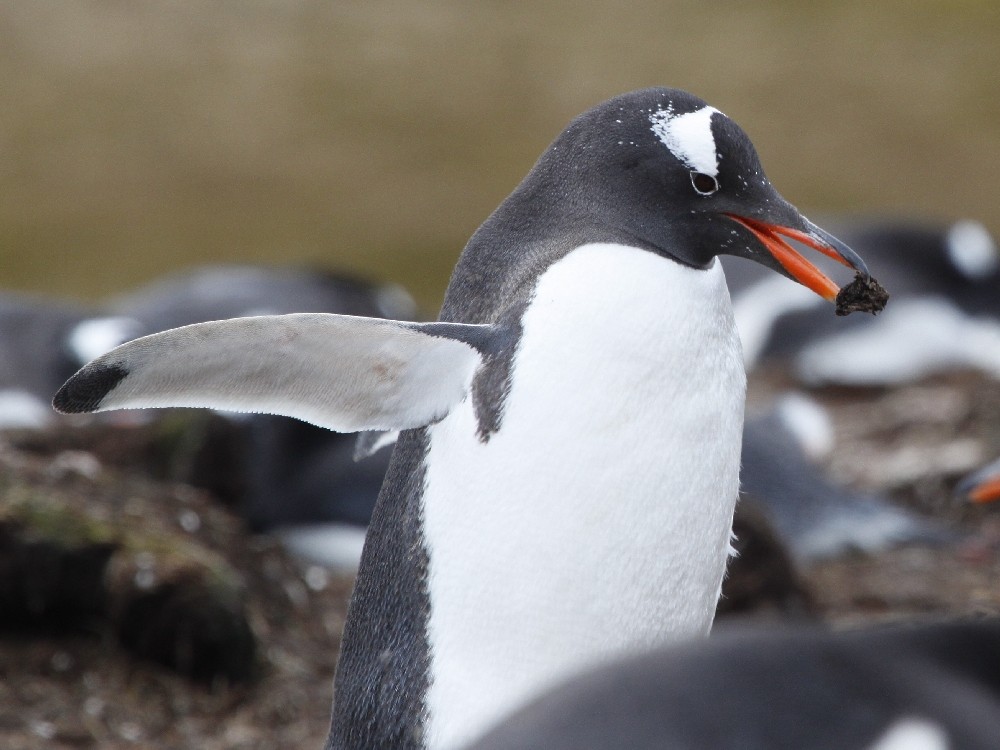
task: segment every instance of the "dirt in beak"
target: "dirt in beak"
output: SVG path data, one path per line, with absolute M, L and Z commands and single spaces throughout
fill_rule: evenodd
M 890 295 L 876 279 L 857 274 L 853 281 L 841 288 L 836 297 L 836 315 L 845 316 L 853 312 L 869 312 L 874 315 L 883 310 Z

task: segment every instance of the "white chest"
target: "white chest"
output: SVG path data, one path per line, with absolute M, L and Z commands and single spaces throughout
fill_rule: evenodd
M 422 518 L 429 557 L 431 683 L 428 694 L 427 747 L 452 748 L 470 740 L 510 710 L 576 670 L 621 653 L 709 631 L 724 570 L 738 482 L 745 384 L 741 353 L 721 264 L 698 271 L 632 247 L 595 243 L 573 251 L 543 274 L 525 316 L 501 428 L 485 444 L 477 438 L 475 416 L 468 400 L 431 428 Z

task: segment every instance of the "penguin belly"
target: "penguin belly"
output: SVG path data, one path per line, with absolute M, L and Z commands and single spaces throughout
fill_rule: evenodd
M 697 270 L 637 248 L 613 244 L 587 244 L 572 251 L 541 274 L 524 315 L 498 431 L 481 440 L 471 397 L 430 428 L 422 509 L 423 535 L 429 559 L 427 586 L 430 604 L 427 637 L 431 655 L 424 738 L 428 748 L 456 748 L 475 738 L 495 721 L 569 675 L 602 661 L 709 631 L 729 553 L 732 518 L 737 495 L 745 387 L 742 355 L 721 263 Z

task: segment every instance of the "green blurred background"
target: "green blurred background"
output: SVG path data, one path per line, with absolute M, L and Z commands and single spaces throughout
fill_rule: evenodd
M 810 213 L 899 213 L 931 219 L 976 218 L 1000 232 L 996 185 L 1000 170 L 1000 4 L 988 2 L 670 2 L 387 0 L 224 0 L 67 2 L 4 2 L 0 14 L 0 286 L 93 299 L 196 263 L 222 261 L 305 262 L 406 283 L 429 313 L 437 308 L 452 266 L 467 237 L 523 176 L 539 153 L 572 116 L 612 94 L 648 85 L 669 85 L 692 90 L 739 121 L 754 139 L 770 177 L 788 199 Z

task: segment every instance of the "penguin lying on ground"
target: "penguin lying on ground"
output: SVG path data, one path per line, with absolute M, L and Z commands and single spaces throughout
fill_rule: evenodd
M 708 642 L 690 643 L 632 657 L 593 670 L 563 684 L 504 721 L 466 750 L 803 750 L 993 750 L 1000 739 L 1000 622 L 988 621 L 884 628 L 844 633 L 805 629 L 716 633 Z
M 472 740 L 496 720 L 567 676 L 605 660 L 709 632 L 725 568 L 737 491 L 745 389 L 741 350 L 718 254 L 746 256 L 803 283 L 844 312 L 882 309 L 886 296 L 853 250 L 800 215 L 769 183 L 748 136 L 727 116 L 686 92 L 656 87 L 615 97 L 576 118 L 540 158 L 526 178 L 472 236 L 453 274 L 438 323 L 411 323 L 317 314 L 245 318 L 190 326 L 136 340 L 95 360 L 67 382 L 54 398 L 55 408 L 67 412 L 183 405 L 286 414 L 340 431 L 402 430 L 372 519 L 342 641 L 328 748 L 454 748 Z M 855 280 L 841 289 L 781 238 L 793 238 L 855 269 Z

